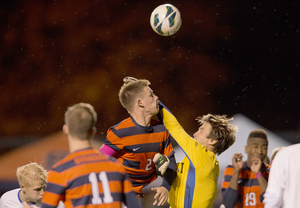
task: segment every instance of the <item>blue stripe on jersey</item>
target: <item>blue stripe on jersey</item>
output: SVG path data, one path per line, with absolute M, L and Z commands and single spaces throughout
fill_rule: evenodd
M 192 203 L 194 191 L 195 185 L 195 169 L 194 165 L 190 162 L 190 165 L 187 177 L 186 186 L 184 201 L 184 208 L 188 208 L 192 207 Z M 200 195 L 199 197 L 201 197 Z
M 50 205 L 43 203 L 43 208 L 54 208 L 52 207 L 54 206 Z
M 154 174 L 155 176 L 155 172 L 150 173 L 152 174 L 144 175 L 136 175 L 128 174 L 127 172 L 127 174 L 129 177 L 129 179 L 132 178 L 136 179 L 134 180 L 129 180 L 132 182 L 132 186 L 134 187 L 141 186 L 146 187 L 144 186 L 148 185 L 149 182 L 145 182 L 148 179 L 149 179 L 153 177 Z M 144 183 L 136 181 L 137 180 L 142 180 L 144 181 Z
M 47 185 L 47 189 L 52 191 L 51 192 L 51 193 L 55 193 L 56 194 L 61 195 L 61 193 L 64 193 L 65 189 L 65 187 L 61 186 L 60 185 L 48 182 Z
M 135 128 L 140 130 L 143 131 L 150 133 L 154 132 L 153 131 L 152 120 L 151 121 L 151 125 L 149 126 L 142 126 L 138 124 L 132 116 L 130 116 L 130 118 L 135 125 Z M 129 134 L 129 136 L 131 135 L 133 134 Z
M 20 196 L 21 188 L 18 192 L 18 196 L 17 194 L 19 202 L 22 204 L 22 200 L 21 200 Z
M 131 145 L 125 146 L 123 147 L 124 151 L 132 153 L 139 153 L 156 152 L 161 152 L 160 146 L 161 142 L 155 142 L 157 143 L 153 143 L 141 144 Z M 104 144 L 110 147 L 114 150 L 118 152 L 122 151 L 121 150 L 119 147 L 112 143 L 106 138 Z M 170 143 L 170 139 L 167 139 L 165 143 L 164 141 L 163 144 L 164 148 L 163 149 L 169 146 L 171 142 Z M 169 159 L 174 153 L 174 152 L 173 150 L 169 156 Z
M 126 159 L 123 159 L 122 165 L 126 167 L 132 168 L 135 169 L 139 169 L 140 165 L 140 162 L 139 161 L 135 161 Z
M 54 168 L 53 167 L 53 171 L 59 172 L 60 173 L 66 170 L 75 166 L 77 165 L 75 164 L 74 160 L 69 160 L 71 161 L 68 161 Z
M 264 198 L 264 195 L 262 194 L 260 194 L 260 202 L 263 202 Z
M 122 150 L 117 146 L 116 145 L 111 143 L 107 138 L 107 136 L 104 142 L 104 144 L 110 147 L 114 150 L 118 152 Z
M 130 181 L 132 182 L 132 186 L 134 187 L 143 186 L 144 187 L 149 184 L 149 182 L 145 182 L 145 183 L 138 182 L 134 180 Z
M 134 178 L 138 180 L 146 180 L 152 177 L 155 173 L 155 172 L 150 173 L 152 174 L 144 175 L 134 175 L 127 173 L 127 174 L 130 178 Z
M 238 183 L 239 185 L 247 187 L 255 186 L 259 186 L 259 183 L 257 179 L 255 178 L 251 179 L 247 178 L 240 178 L 239 176 Z M 231 181 L 232 175 L 225 175 L 224 180 L 224 181 L 229 182 Z
M 100 155 L 96 153 L 92 153 L 87 155 L 74 157 L 73 159 L 62 164 L 54 168 L 53 171 L 59 172 L 60 173 L 64 171 L 77 165 L 91 163 L 98 162 L 107 161 L 107 158 L 103 159 Z
M 89 204 L 93 204 L 92 199 L 93 199 L 93 195 L 87 195 L 89 196 L 84 196 L 80 198 L 77 199 L 73 199 L 71 200 L 74 207 L 77 206 L 85 206 Z M 119 192 L 117 193 L 112 192 L 111 195 L 113 197 L 113 201 L 115 202 L 117 201 L 121 202 L 123 201 L 123 197 L 122 196 Z M 104 204 L 105 204 L 104 197 L 105 197 L 103 193 L 99 193 L 100 197 L 100 198 L 102 202 L 97 205 Z M 95 203 L 94 205 L 96 205 Z
M 88 174 L 76 178 L 76 181 L 71 180 L 68 184 L 68 189 L 72 189 L 82 185 L 90 183 L 89 178 L 89 174 Z M 107 177 L 108 181 L 119 181 L 123 180 L 123 174 L 119 172 L 109 172 L 109 174 L 107 174 Z M 101 180 L 97 177 L 98 182 Z M 98 172 L 97 174 L 99 174 Z
M 162 144 L 164 144 L 164 148 L 165 148 L 169 146 L 171 142 L 171 138 L 174 139 L 171 134 L 169 134 L 169 138 L 167 138 L 165 142 Z
M 190 165 L 187 177 L 186 185 L 186 189 L 184 199 L 184 208 L 188 208 L 192 207 L 192 203 L 195 186 L 195 168 L 191 160 L 188 155 L 182 148 L 183 147 L 179 146 L 184 153 L 185 155 L 188 159 L 190 163 Z M 169 109 L 160 102 L 160 106 L 161 105 L 168 111 L 173 115 Z M 199 197 L 201 197 L 200 195 Z M 171 134 L 170 135 L 171 137 Z
M 134 127 L 130 127 L 119 129 L 112 129 L 112 132 L 117 136 L 121 138 L 124 137 L 130 136 L 141 135 L 146 134 L 150 132 L 151 134 L 153 131 L 152 126 L 148 126 L 146 127 L 151 127 L 151 130 L 147 130 L 133 126 Z
M 230 181 L 232 177 L 231 175 L 225 175 L 223 181 L 230 182 Z
M 111 128 L 114 134 L 120 138 L 123 137 L 138 135 L 152 133 L 160 133 L 165 131 L 166 129 L 163 124 L 159 124 L 147 126 L 142 126 L 137 123 L 133 118 L 134 117 L 130 117 L 135 126 L 122 128 L 117 130 L 114 127 L 113 129 Z
M 161 142 L 155 142 L 151 143 L 146 143 L 142 144 L 128 145 L 123 147 L 124 151 L 132 153 L 139 153 L 156 152 L 160 152 L 161 148 Z
M 153 132 L 163 132 L 167 129 L 166 128 L 163 124 L 155 124 L 157 125 L 153 125 Z

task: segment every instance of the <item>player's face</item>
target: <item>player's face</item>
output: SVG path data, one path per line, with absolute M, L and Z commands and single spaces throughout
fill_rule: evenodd
M 248 154 L 248 158 L 247 159 L 249 162 L 253 160 L 251 159 L 257 157 L 262 161 L 264 161 L 265 157 L 266 159 L 268 148 L 268 142 L 266 139 L 258 138 L 250 138 L 245 148 L 245 152 Z
M 145 87 L 144 90 L 143 104 L 145 112 L 146 112 L 151 115 L 155 115 L 159 112 L 159 108 L 158 104 L 159 102 L 159 98 L 154 94 L 152 89 L 149 87 Z
M 22 191 L 23 191 L 25 199 L 27 203 L 41 203 L 42 198 L 44 194 L 45 183 L 41 180 L 33 180 L 30 182 L 31 186 L 24 187 Z
M 203 125 L 199 127 L 198 131 L 194 133 L 194 136 L 193 134 L 195 140 L 199 142 L 201 144 L 207 147 L 208 147 L 209 143 L 209 142 L 211 139 L 212 138 L 208 138 L 212 129 L 211 125 L 208 123 L 204 123 Z

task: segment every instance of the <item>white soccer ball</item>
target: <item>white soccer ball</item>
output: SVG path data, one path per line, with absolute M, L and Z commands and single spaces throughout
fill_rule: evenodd
M 151 15 L 150 20 L 150 24 L 153 30 L 158 34 L 164 36 L 169 36 L 174 34 L 180 29 L 182 22 L 181 16 L 179 10 L 174 6 L 170 4 L 163 4 L 154 9 Z

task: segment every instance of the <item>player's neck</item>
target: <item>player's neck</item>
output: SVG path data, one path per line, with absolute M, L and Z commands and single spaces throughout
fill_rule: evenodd
M 151 122 L 151 118 L 154 116 L 150 115 L 145 116 L 141 114 L 131 113 L 131 115 L 138 124 L 142 126 L 150 126 Z
M 26 202 L 28 204 L 34 203 L 33 202 L 29 200 L 23 192 L 22 189 L 19 193 L 19 196 L 22 202 Z
M 76 138 L 69 137 L 68 139 L 69 143 L 69 149 L 70 153 L 77 151 L 81 149 L 85 149 L 91 147 L 91 145 L 90 140 L 80 140 Z
M 22 202 L 24 202 L 28 203 L 26 200 L 26 196 L 25 198 L 24 194 L 22 190 L 19 192 L 19 196 Z
M 209 145 L 205 148 L 208 150 L 214 153 L 216 153 L 214 151 L 214 147 L 210 145 Z

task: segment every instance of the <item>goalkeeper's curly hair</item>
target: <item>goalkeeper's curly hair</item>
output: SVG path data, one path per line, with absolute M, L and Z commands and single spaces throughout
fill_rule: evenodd
M 202 125 L 207 122 L 208 123 L 212 126 L 212 130 L 208 138 L 218 140 L 214 145 L 214 154 L 219 155 L 229 148 L 235 141 L 236 139 L 235 133 L 237 132 L 238 128 L 238 127 L 229 123 L 229 122 L 233 120 L 233 118 L 229 118 L 228 119 L 226 115 L 215 115 L 209 114 L 199 117 L 195 118 L 201 126 Z

